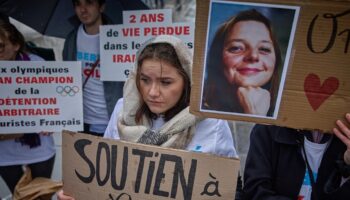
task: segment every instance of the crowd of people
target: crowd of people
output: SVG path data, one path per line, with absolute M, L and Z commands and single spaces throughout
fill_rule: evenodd
M 144 43 L 138 51 L 133 70 L 125 82 L 102 81 L 97 77 L 92 76 L 93 72 L 100 69 L 99 54 L 99 25 L 110 24 L 108 17 L 103 14 L 105 0 L 72 0 L 75 12 L 81 23 L 66 38 L 63 53 L 63 59 L 68 61 L 77 60 L 82 61 L 84 125 L 84 133 L 112 139 L 205 153 L 232 158 L 239 158 L 231 131 L 226 120 L 195 116 L 189 112 L 192 77 L 192 68 L 193 58 L 187 46 L 179 39 L 173 36 L 161 35 L 153 38 Z M 315 130 L 301 130 L 269 125 L 255 125 L 250 136 L 250 146 L 245 165 L 242 185 L 238 183 L 236 199 L 250 200 L 273 199 L 345 200 L 350 197 L 350 120 L 350 113 L 347 113 L 344 121 L 336 119 L 333 134 Z M 209 70 L 214 79 L 205 83 L 208 87 L 203 99 L 205 108 L 270 116 L 273 111 L 276 89 L 273 84 L 280 69 L 281 55 L 268 18 L 255 10 L 247 10 L 229 19 L 217 32 L 210 52 Z M 24 172 L 23 166 L 27 166 L 31 169 L 33 177 L 51 177 L 55 156 L 55 149 L 52 133 L 40 131 L 40 133 L 0 135 L 0 174 L 12 193 Z M 7 19 L 0 19 L 0 60 L 17 61 L 38 61 L 44 59 L 28 51 L 22 34 Z M 244 72 L 244 66 L 252 63 L 256 64 L 257 68 L 262 67 L 261 74 L 253 77 Z M 67 194 L 62 189 L 56 194 L 59 200 L 74 200 L 74 194 Z M 220 100 L 212 98 L 214 90 L 224 92 L 229 98 Z M 217 85 L 224 90 L 218 90 Z M 80 56 L 87 54 L 92 56 Z

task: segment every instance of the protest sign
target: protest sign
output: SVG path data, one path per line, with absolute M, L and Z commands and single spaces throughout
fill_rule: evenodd
M 350 62 L 349 50 L 350 40 L 349 22 L 350 18 L 350 2 L 340 1 L 282 1 L 277 0 L 255 1 L 227 1 L 206 0 L 197 5 L 195 41 L 194 70 L 193 76 L 194 82 L 191 99 L 190 111 L 196 115 L 235 120 L 272 124 L 300 129 L 317 129 L 329 132 L 335 125 L 335 120 L 343 118 L 345 113 L 350 111 L 350 86 L 349 82 L 350 72 L 348 66 Z M 255 10 L 264 16 L 271 26 L 271 30 L 263 46 L 259 48 L 260 53 L 259 58 L 254 57 L 254 62 L 236 67 L 230 59 L 223 59 L 226 51 L 220 50 L 222 55 L 215 56 L 223 61 L 217 61 L 215 66 L 210 67 L 210 50 L 213 46 L 216 32 L 222 31 L 217 24 L 222 23 L 232 23 L 228 29 L 235 27 L 234 22 L 240 13 Z M 269 68 L 267 63 L 260 69 L 257 64 L 269 56 L 265 55 L 273 55 L 270 61 L 274 63 L 270 75 L 264 75 L 271 79 L 260 85 L 253 81 L 258 81 L 260 72 L 268 72 Z M 248 93 L 255 90 L 260 90 L 249 102 L 258 102 L 251 108 L 242 102 L 242 92 Z M 243 48 L 236 46 L 240 41 L 235 40 L 231 48 L 227 48 L 227 54 L 235 54 Z M 217 75 L 213 71 L 214 67 L 221 71 L 215 80 L 216 85 L 224 84 L 220 87 L 210 85 L 209 78 Z M 265 105 L 266 109 L 262 113 L 250 111 L 257 111 Z M 266 24 L 260 31 L 268 29 Z M 233 64 L 225 67 L 224 62 Z M 255 36 L 256 41 L 263 34 Z M 254 49 L 246 45 L 245 49 Z M 252 82 L 243 82 L 250 79 Z M 220 16 L 214 12 L 220 12 Z M 253 56 L 246 60 L 252 60 Z M 261 52 L 264 52 L 264 59 Z
M 101 76 L 101 80 L 110 81 L 125 81 L 133 67 L 136 57 L 136 53 L 137 51 L 145 41 L 158 35 L 172 35 L 182 39 L 192 52 L 193 50 L 194 24 L 190 22 L 183 22 L 173 23 L 171 11 L 170 9 L 164 9 L 160 10 L 145 10 L 123 11 L 123 25 L 108 25 L 100 27 Z
M 63 163 L 62 161 L 63 171 L 64 192 L 78 199 L 107 199 L 111 200 L 120 199 L 142 199 L 146 200 L 169 199 L 180 199 L 184 200 L 207 199 L 234 199 L 239 166 L 239 160 L 215 156 L 207 154 L 159 147 L 97 137 L 85 134 L 64 131 L 62 144 Z
M 63 129 L 67 129 L 75 131 L 82 130 L 83 126 L 82 109 L 81 72 L 81 66 L 80 62 L 55 62 L 51 61 L 47 62 L 41 61 L 34 62 L 30 61 L 0 61 L 0 67 L 1 71 L 0 76 L 0 133 L 30 133 L 44 131 L 60 131 Z

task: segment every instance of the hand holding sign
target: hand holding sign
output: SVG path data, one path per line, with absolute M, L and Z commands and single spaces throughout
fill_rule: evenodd
M 76 200 L 74 198 L 63 193 L 65 192 L 62 190 L 61 190 L 56 193 L 57 197 L 58 200 Z
M 334 134 L 347 146 L 347 150 L 344 154 L 344 160 L 348 166 L 349 164 L 350 166 L 350 130 L 348 126 L 340 120 L 337 120 L 336 123 L 337 127 L 333 129 Z M 348 112 L 345 117 L 347 121 L 347 123 L 350 123 L 350 115 Z

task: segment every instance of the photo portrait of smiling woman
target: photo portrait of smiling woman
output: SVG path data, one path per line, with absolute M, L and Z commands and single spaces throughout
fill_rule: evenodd
M 272 8 L 266 8 L 260 9 L 256 6 L 242 6 L 234 4 L 234 14 L 229 17 L 218 27 L 208 46 L 203 82 L 202 99 L 201 109 L 204 110 L 232 113 L 236 113 L 253 116 L 273 117 L 276 110 L 276 104 L 282 83 L 282 75 L 284 68 L 283 62 L 287 49 L 288 45 L 283 45 L 283 56 L 281 49 L 279 40 L 273 30 L 281 28 L 284 29 L 287 27 L 273 27 L 270 19 L 260 12 L 260 10 L 267 14 Z M 284 30 L 287 35 L 287 44 L 291 30 L 291 25 L 288 32 Z M 288 15 L 292 16 L 287 20 L 293 20 L 293 11 Z

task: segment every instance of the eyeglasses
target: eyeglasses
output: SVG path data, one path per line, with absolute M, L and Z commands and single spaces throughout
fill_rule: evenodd
M 0 42 L 0 53 L 2 53 L 6 50 L 5 49 L 6 44 L 2 42 Z

